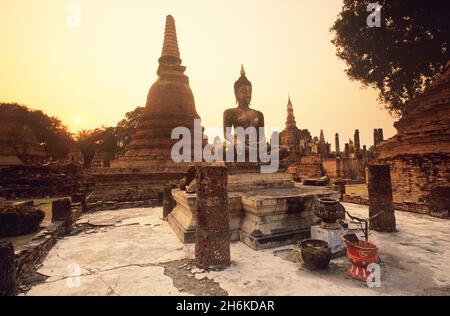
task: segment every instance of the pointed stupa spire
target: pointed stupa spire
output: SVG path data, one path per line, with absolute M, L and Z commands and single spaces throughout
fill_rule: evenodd
M 290 93 L 288 93 L 288 107 L 293 107 L 290 96 Z
M 165 30 L 163 47 L 162 51 L 161 58 L 166 57 L 171 57 L 180 58 L 180 54 L 178 45 L 175 21 L 172 15 L 168 15 L 166 18 L 166 23 Z
M 241 64 L 241 68 L 240 73 L 241 76 L 246 76 L 246 74 L 243 64 Z
M 287 116 L 286 127 L 288 128 L 297 129 L 294 113 L 293 105 L 291 101 L 290 94 L 289 92 L 288 97 L 287 112 Z

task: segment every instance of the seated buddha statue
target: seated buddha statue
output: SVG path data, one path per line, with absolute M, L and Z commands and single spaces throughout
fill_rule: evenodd
M 245 71 L 243 66 L 241 66 L 241 75 L 234 85 L 234 91 L 236 99 L 237 107 L 225 110 L 223 117 L 223 127 L 225 140 L 236 146 L 237 142 L 236 134 L 234 135 L 230 133 L 232 127 L 236 132 L 236 128 L 241 127 L 245 130 L 249 127 L 255 127 L 257 134 L 257 144 L 263 140 L 258 132 L 260 127 L 264 128 L 264 116 L 262 112 L 250 108 L 250 104 L 252 96 L 252 83 L 247 79 Z M 247 137 L 245 144 L 245 151 L 248 152 L 249 145 Z

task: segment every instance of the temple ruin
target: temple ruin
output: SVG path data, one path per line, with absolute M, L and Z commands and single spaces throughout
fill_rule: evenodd
M 331 144 L 326 141 L 323 130 L 320 130 L 320 137 L 312 137 L 308 129 L 300 130 L 295 119 L 293 105 L 289 97 L 287 109 L 287 117 L 285 129 L 280 133 L 281 143 L 281 147 L 289 150 L 290 155 L 285 161 L 290 167 L 288 171 L 293 176 L 296 181 L 300 182 L 311 179 L 317 179 L 326 176 L 333 181 L 340 179 L 345 179 L 349 182 L 363 182 L 365 175 L 364 167 L 368 159 L 365 150 L 361 149 L 361 145 L 359 135 L 359 130 L 355 130 L 354 138 L 344 145 L 345 150 L 341 153 L 340 144 L 340 138 L 338 133 L 335 134 L 335 152 L 331 151 Z
M 377 151 L 379 160 L 390 164 L 394 202 L 411 204 L 410 210 L 423 212 L 423 207 L 416 208 L 415 205 L 426 206 L 430 203 L 429 196 L 432 188 L 436 186 L 448 186 L 450 182 L 450 175 L 448 165 L 450 158 L 450 62 L 448 62 L 443 73 L 439 76 L 427 87 L 425 91 L 407 104 L 405 113 L 401 119 L 393 125 L 398 131 L 394 137 L 376 144 Z M 377 141 L 383 140 L 378 131 Z
M 171 134 L 173 129 L 180 126 L 188 128 L 194 138 L 194 120 L 200 118 L 196 110 L 193 93 L 189 85 L 189 78 L 184 74 L 186 67 L 182 66 L 180 56 L 174 18 L 170 14 L 166 19 L 164 39 L 162 51 L 157 72 L 158 79 L 151 87 L 148 93 L 145 109 L 138 125 L 137 130 L 124 156 L 111 161 L 110 168 L 96 168 L 89 173 L 89 181 L 95 185 L 94 190 L 89 199 L 92 203 L 110 201 L 121 202 L 140 201 L 146 205 L 157 203 L 163 194 L 165 184 L 176 183 L 183 178 L 190 166 L 189 162 L 175 163 L 171 157 L 171 149 L 178 140 L 171 139 Z
M 44 149 L 40 144 L 30 127 L 19 119 L 19 114 L 14 109 L 14 105 L 2 105 L 0 108 L 0 166 L 4 166 L 38 164 L 44 161 L 46 157 Z

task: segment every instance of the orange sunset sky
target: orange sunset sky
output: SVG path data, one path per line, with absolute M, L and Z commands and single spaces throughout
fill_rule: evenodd
M 377 93 L 372 89 L 362 89 L 360 82 L 350 82 L 344 71 L 346 65 L 335 56 L 335 47 L 331 44 L 332 35 L 329 31 L 341 9 L 342 0 L 315 1 L 309 0 L 85 0 L 0 0 L 0 102 L 16 102 L 58 117 L 74 132 L 101 126 L 115 126 L 125 113 L 145 104 L 148 89 L 156 79 L 157 61 L 161 53 L 166 14 L 172 14 L 176 22 L 181 55 L 195 97 L 197 110 L 203 120 L 203 126 L 221 128 L 223 110 L 235 106 L 233 85 L 239 76 L 240 64 L 244 64 L 248 78 L 253 84 L 252 107 L 264 112 L 267 128 L 284 128 L 288 93 L 291 95 L 298 127 L 308 129 L 316 137 L 323 128 L 327 141 L 334 144 L 334 135 L 337 131 L 341 137 L 341 147 L 353 135 L 355 128 L 360 130 L 362 144 L 373 145 L 373 128 L 384 128 L 385 139 L 395 134 L 394 121 L 377 101 Z M 79 27 L 67 23 L 74 11 L 73 3 L 80 7 L 80 23 Z

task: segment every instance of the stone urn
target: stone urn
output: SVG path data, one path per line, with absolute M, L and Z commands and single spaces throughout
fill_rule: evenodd
M 308 269 L 315 270 L 323 270 L 328 268 L 331 259 L 332 253 L 329 247 L 327 242 L 320 240 L 311 239 L 307 239 L 300 243 L 301 253 L 302 258 L 305 265 Z
M 342 237 L 347 248 L 347 255 L 348 259 L 352 264 L 347 273 L 349 277 L 365 282 L 370 274 L 371 273 L 367 270 L 367 266 L 373 263 L 378 263 L 378 247 L 374 244 L 368 241 L 364 241 L 350 238 L 353 235 L 346 235 Z
M 322 219 L 321 227 L 328 229 L 336 230 L 341 229 L 340 223 L 335 222 L 339 219 L 345 219 L 345 208 L 341 205 L 339 200 L 333 198 L 327 197 L 325 198 L 319 198 L 317 203 L 316 202 L 314 206 L 313 211 L 315 215 Z

